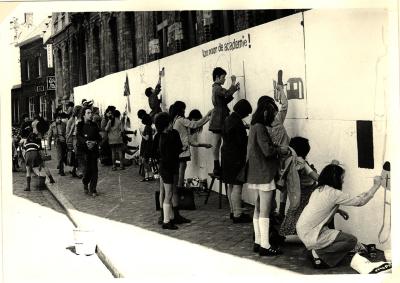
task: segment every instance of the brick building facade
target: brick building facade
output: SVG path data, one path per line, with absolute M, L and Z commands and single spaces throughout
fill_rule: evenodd
M 20 50 L 20 62 L 21 84 L 15 87 L 11 90 L 12 98 L 12 120 L 13 124 L 20 124 L 20 119 L 22 114 L 28 114 L 31 120 L 37 113 L 47 120 L 51 120 L 54 108 L 55 91 L 52 87 L 48 85 L 48 79 L 54 76 L 54 68 L 48 68 L 47 51 L 46 47 L 43 43 L 43 38 L 39 35 L 35 36 L 17 44 Z
M 75 86 L 83 85 L 109 74 L 124 70 L 162 58 L 229 34 L 296 13 L 301 10 L 226 10 L 222 11 L 167 11 L 137 12 L 95 12 L 73 13 L 53 13 L 52 20 L 52 34 L 48 42 L 53 45 L 53 53 L 55 65 L 55 73 L 57 85 L 57 103 L 62 104 L 73 99 L 73 90 Z

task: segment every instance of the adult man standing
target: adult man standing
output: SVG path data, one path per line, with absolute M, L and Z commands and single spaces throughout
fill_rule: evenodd
M 83 114 L 83 120 L 78 123 L 77 128 L 77 138 L 79 150 L 83 151 L 84 159 L 84 175 L 82 180 L 84 187 L 84 192 L 93 196 L 94 197 L 98 195 L 96 190 L 98 177 L 98 162 L 99 152 L 98 145 L 101 139 L 101 138 L 97 124 L 92 121 L 92 111 L 90 107 L 84 107 L 82 112 Z
M 67 149 L 66 138 L 66 125 L 61 119 L 62 114 L 56 112 L 55 116 L 55 120 L 50 126 L 50 128 L 48 132 L 48 145 L 52 145 L 51 144 L 52 137 L 54 139 L 54 143 L 56 147 L 57 153 L 58 167 L 59 171 L 59 175 L 64 176 L 65 176 L 64 169 L 64 163 L 66 156 Z

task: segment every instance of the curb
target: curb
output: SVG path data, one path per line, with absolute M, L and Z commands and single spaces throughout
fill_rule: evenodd
M 79 218 L 74 211 L 77 211 L 70 201 L 57 189 L 57 185 L 50 185 L 46 179 L 46 186 L 49 191 L 66 212 L 67 217 L 68 217 L 75 227 L 79 227 Z M 124 278 L 123 275 L 107 256 L 103 251 L 99 245 L 97 244 L 96 250 L 96 254 L 101 261 L 111 273 L 115 278 Z

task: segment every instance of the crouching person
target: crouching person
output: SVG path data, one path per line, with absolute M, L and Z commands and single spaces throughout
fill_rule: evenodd
M 51 184 L 56 183 L 52 176 L 49 169 L 46 167 L 44 162 L 41 156 L 40 151 L 42 149 L 41 144 L 41 139 L 34 133 L 30 133 L 27 138 L 26 142 L 23 146 L 25 150 L 26 175 L 26 182 L 27 180 L 25 191 L 31 191 L 31 174 L 34 173 L 33 170 L 34 167 L 39 167 L 39 172 L 43 168 L 45 172 L 48 177 Z
M 340 205 L 349 206 L 363 206 L 371 200 L 381 183 L 381 176 L 374 177 L 373 185 L 370 190 L 352 198 L 348 193 L 342 192 L 342 187 L 345 174 L 345 170 L 335 162 L 324 167 L 318 179 L 318 186 L 311 195 L 310 200 L 300 216 L 296 226 L 298 236 L 305 245 L 307 249 L 311 251 L 311 257 L 315 268 L 322 268 L 333 267 L 339 264 L 342 259 L 351 251 L 361 246 L 356 237 L 338 230 L 333 229 L 329 229 L 327 225 L 337 212 L 346 220 L 349 218 L 348 214 L 339 208 Z

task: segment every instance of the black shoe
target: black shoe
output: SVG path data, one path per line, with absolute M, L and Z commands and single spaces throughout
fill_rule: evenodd
M 279 234 L 279 233 L 276 229 L 271 226 L 270 229 L 269 241 L 271 245 L 276 246 L 282 246 L 284 244 L 286 237 Z
M 82 174 L 78 174 L 80 175 L 76 175 L 78 176 L 76 177 L 80 179 L 84 177 L 83 176 Z
M 184 217 L 180 215 L 179 215 L 177 216 L 176 216 L 173 220 L 175 224 L 180 224 L 191 223 L 191 220 Z
M 274 248 L 271 246 L 270 248 L 266 249 L 260 246 L 259 249 L 259 255 L 262 256 L 274 256 L 281 255 L 283 252 L 278 248 Z
M 311 261 L 314 268 L 317 269 L 324 269 L 329 268 L 329 266 L 319 258 L 316 258 L 313 256 L 311 251 L 309 251 L 308 257 L 309 257 Z
M 54 178 L 51 176 L 49 176 L 50 184 L 54 184 L 55 182 Z
M 61 176 L 65 176 L 65 174 L 62 170 L 61 172 L 59 172 L 60 177 Z
M 73 177 L 78 177 L 78 176 L 75 171 L 71 171 L 69 172 L 72 176 Z
M 158 224 L 161 225 L 163 224 L 163 216 L 161 215 L 158 220 Z
M 234 215 L 231 211 L 230 215 L 230 219 L 233 219 L 234 217 Z
M 242 213 L 242 214 L 239 215 L 239 217 L 233 217 L 233 223 L 248 223 L 252 222 L 252 218 L 247 214 Z
M 25 191 L 30 191 L 30 187 L 29 189 L 28 187 L 23 190 Z
M 253 246 L 253 252 L 258 253 L 260 248 L 260 245 L 256 243 L 254 243 Z
M 162 226 L 163 229 L 173 230 L 177 230 L 179 228 L 175 225 L 174 225 L 171 221 L 167 223 L 163 223 Z

